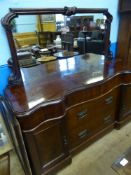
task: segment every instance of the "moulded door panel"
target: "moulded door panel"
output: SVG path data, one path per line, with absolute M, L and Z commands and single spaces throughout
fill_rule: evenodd
M 66 135 L 64 129 L 63 120 L 55 121 L 55 122 L 50 124 L 45 127 L 44 124 L 33 130 L 24 132 L 24 136 L 28 154 L 31 161 L 32 168 L 34 171 L 36 175 L 39 175 L 43 173 L 47 170 L 52 167 L 60 161 L 65 158 L 69 155 L 67 145 Z

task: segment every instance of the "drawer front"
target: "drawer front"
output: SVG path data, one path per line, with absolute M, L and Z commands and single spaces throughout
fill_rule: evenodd
M 81 104 L 70 109 L 67 114 L 67 125 L 68 129 L 69 141 L 70 149 L 72 149 L 77 146 L 83 142 L 87 140 L 92 136 L 101 130 L 109 126 L 114 124 L 115 120 L 115 112 L 116 100 L 117 94 L 115 90 L 114 91 L 107 94 L 97 99 L 92 100 L 92 101 Z
M 95 131 L 99 131 L 99 130 L 104 128 L 114 123 L 115 121 L 115 112 L 114 111 L 110 111 L 106 113 L 102 113 L 98 112 L 97 111 L 95 119 L 94 122 L 95 120 L 94 125 L 94 129 Z
M 75 129 L 71 130 L 71 132 L 69 134 L 69 145 L 70 149 L 72 149 L 86 140 L 90 138 L 93 134 L 93 129 L 92 125 L 88 126 L 81 126 Z
M 94 123 L 95 120 L 96 122 L 96 123 L 106 116 L 112 114 L 113 118 L 114 118 L 115 113 L 116 99 L 117 95 L 115 90 L 97 99 L 95 99 L 89 102 L 84 102 L 86 103 L 81 104 L 70 109 L 67 113 L 67 125 L 70 131 L 80 126 L 81 125 L 85 125 L 87 123 Z
M 86 140 L 88 140 L 88 139 L 99 131 L 114 123 L 114 111 L 112 111 L 106 114 L 101 113 L 97 113 L 95 117 L 94 115 L 94 120 L 91 121 L 91 120 L 84 121 L 82 125 L 77 126 L 76 128 L 70 129 L 69 134 L 69 141 L 70 149 L 72 149 L 76 146 L 80 144 Z
M 112 111 L 113 108 L 115 111 L 116 101 L 117 95 L 117 91 L 115 90 L 111 92 L 98 99 L 96 102 L 96 111 L 97 109 L 100 113 L 100 111 L 104 113 L 107 113 L 107 111 Z
M 82 104 L 70 109 L 67 113 L 67 125 L 70 131 L 71 130 L 77 128 L 79 126 L 83 125 L 87 123 L 90 123 L 94 117 L 95 114 L 93 108 L 93 103 L 91 102 L 87 102 L 83 104 Z

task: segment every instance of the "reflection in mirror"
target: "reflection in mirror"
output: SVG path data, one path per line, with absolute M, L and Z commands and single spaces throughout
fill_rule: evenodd
M 35 64 L 39 62 L 48 61 L 52 60 L 52 57 L 49 58 L 49 56 L 54 56 L 54 52 L 60 52 L 64 50 L 74 52 L 80 54 L 90 53 L 103 54 L 104 52 L 105 43 L 106 27 L 105 23 L 106 17 L 102 14 L 97 14 L 77 14 L 70 16 L 65 16 L 61 14 L 36 15 L 20 15 L 16 18 L 12 20 L 12 29 L 15 45 L 17 52 L 17 56 L 19 60 L 20 66 L 26 67 Z
M 15 43 L 15 45 L 17 49 L 24 48 L 34 45 L 38 44 L 37 35 L 36 37 L 37 22 L 36 15 L 20 15 L 19 17 L 12 20 L 13 25 L 12 30 Z
M 74 33 L 74 38 L 78 38 L 78 33 L 81 31 L 90 31 L 90 33 L 87 33 L 87 36 L 90 37 L 92 35 L 93 38 L 97 38 L 98 33 L 94 31 L 93 35 L 92 32 L 94 30 L 104 30 L 105 28 L 105 23 L 104 25 L 105 20 L 104 15 L 100 14 L 81 14 L 73 15 L 70 17 L 64 16 L 60 14 L 55 14 L 57 15 L 52 14 L 54 15 L 22 15 L 24 16 L 20 15 L 19 17 L 12 20 L 12 26 L 13 26 L 12 30 L 14 34 L 14 38 L 20 42 L 17 43 L 19 43 L 18 47 L 23 47 L 24 45 L 24 38 L 26 44 L 26 41 L 28 45 L 36 44 L 38 40 L 36 40 L 36 32 L 53 32 L 51 33 L 59 32 L 55 34 L 61 34 L 61 32 L 68 32 L 70 31 Z M 29 39 L 30 37 L 30 40 L 32 36 L 32 40 L 27 42 L 26 40 L 27 38 Z M 49 42 L 51 42 L 51 35 L 48 41 Z M 55 35 L 53 39 L 57 39 Z M 48 35 L 47 38 L 49 37 Z M 47 42 L 46 40 L 45 43 Z
M 103 54 L 104 50 L 105 43 L 105 39 L 106 31 L 105 32 L 106 27 L 105 22 L 105 18 L 103 14 L 84 14 L 80 15 L 78 14 L 73 16 L 72 16 L 69 23 L 70 29 L 71 31 L 75 32 L 75 36 L 77 40 L 77 44 L 79 51 L 80 54 L 86 53 L 90 53 Z

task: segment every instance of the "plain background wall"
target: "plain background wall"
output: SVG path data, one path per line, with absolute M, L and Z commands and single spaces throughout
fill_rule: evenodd
M 0 14 L 0 18 L 2 18 L 9 10 L 9 8 L 23 8 L 21 7 L 28 8 L 43 8 L 52 7 L 50 8 L 69 6 L 74 6 L 82 8 L 108 8 L 110 13 L 113 15 L 113 20 L 111 30 L 111 43 L 115 43 L 117 40 L 118 22 L 119 21 L 118 18 L 118 0 L 78 0 L 49 0 L 45 1 L 39 0 L 0 0 L 0 8 L 1 6 Z M 2 65 L 7 64 L 7 60 L 10 56 L 10 52 L 6 36 L 3 28 L 0 23 L 0 32 L 1 36 L 0 43 L 0 65 Z

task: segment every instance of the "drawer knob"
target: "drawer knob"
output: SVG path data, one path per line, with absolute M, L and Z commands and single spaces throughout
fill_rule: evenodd
M 106 104 L 111 104 L 113 101 L 113 97 L 111 96 L 105 99 Z
M 89 136 L 89 132 L 86 128 L 85 130 L 81 131 L 78 135 L 80 139 L 81 139 L 87 136 L 88 134 Z
M 104 118 L 104 123 L 106 124 L 111 122 L 112 121 L 112 117 L 113 116 L 109 115 L 108 116 Z
M 78 113 L 78 119 L 82 119 L 86 117 L 87 117 L 87 110 L 84 110 Z

